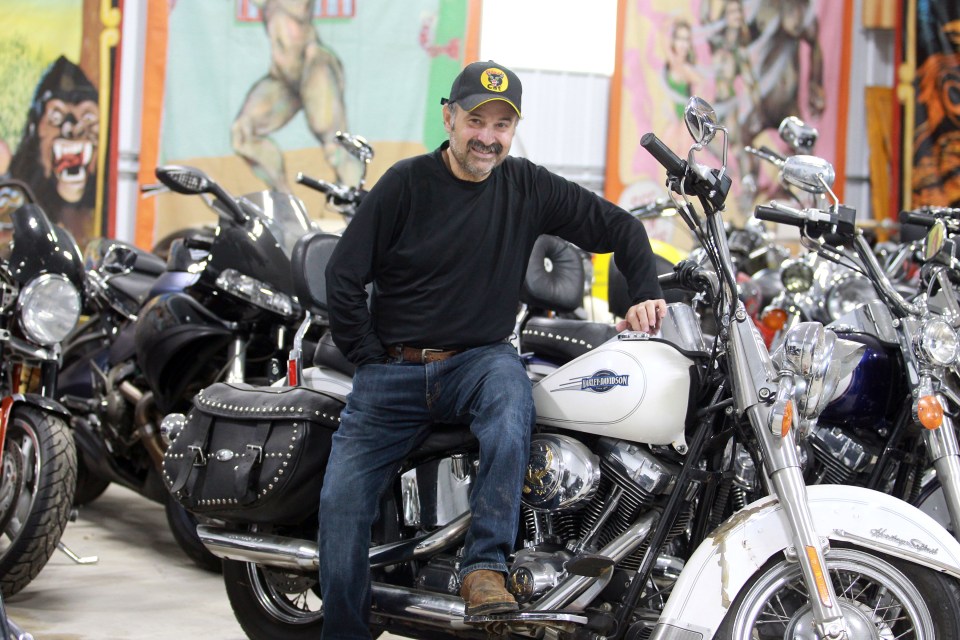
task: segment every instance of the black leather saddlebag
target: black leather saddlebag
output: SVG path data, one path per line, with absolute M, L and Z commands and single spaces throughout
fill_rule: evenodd
M 258 387 L 242 384 L 217 383 L 202 390 L 197 396 L 183 426 L 164 455 L 163 476 L 168 490 L 186 509 L 197 514 L 245 523 L 297 524 L 316 511 L 333 434 L 338 425 L 342 403 L 332 396 L 304 387 Z

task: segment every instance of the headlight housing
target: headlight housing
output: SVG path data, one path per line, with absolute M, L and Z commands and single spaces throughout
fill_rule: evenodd
M 814 279 L 814 271 L 811 266 L 802 260 L 797 259 L 785 261 L 781 270 L 781 281 L 786 291 L 790 293 L 799 293 L 808 291 L 812 287 Z
M 951 326 L 945 321 L 939 318 L 930 318 L 924 322 L 915 339 L 915 350 L 919 356 L 938 366 L 949 366 L 956 362 L 960 353 L 960 340 Z
M 826 295 L 826 306 L 829 317 L 834 321 L 851 312 L 862 304 L 877 298 L 876 292 L 868 279 L 860 275 L 847 273 L 840 277 L 829 289 Z
M 787 332 L 782 345 L 773 358 L 780 367 L 792 373 L 795 379 L 794 398 L 801 421 L 814 421 L 833 398 L 841 380 L 853 372 L 861 358 L 865 345 L 846 340 L 838 339 L 834 332 L 815 322 L 804 322 L 796 325 Z
M 62 274 L 41 274 L 29 282 L 20 292 L 18 299 L 18 307 L 21 326 L 27 338 L 39 344 L 47 346 L 61 342 L 76 326 L 81 310 L 81 297 L 76 287 Z
M 284 293 L 275 291 L 266 283 L 241 273 L 233 268 L 223 269 L 216 279 L 216 285 L 223 290 L 262 308 L 273 312 L 285 317 L 291 318 L 295 316 L 296 312 L 292 298 Z

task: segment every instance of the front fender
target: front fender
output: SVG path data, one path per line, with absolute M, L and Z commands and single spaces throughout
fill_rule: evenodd
M 776 554 L 791 546 L 787 519 L 776 498 L 768 496 L 745 507 L 723 523 L 698 547 L 687 563 L 674 587 L 651 640 L 712 638 L 739 592 L 754 573 Z M 837 485 L 807 486 L 807 494 L 816 530 L 821 537 L 894 556 L 960 578 L 960 544 L 938 523 L 915 507 L 885 494 L 860 487 Z

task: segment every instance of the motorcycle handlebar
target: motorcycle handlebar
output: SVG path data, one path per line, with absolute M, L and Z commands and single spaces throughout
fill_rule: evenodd
M 930 212 L 909 210 L 904 210 L 899 213 L 898 219 L 901 224 L 913 224 L 925 227 L 930 227 L 934 225 L 937 220 L 943 220 L 947 225 L 955 227 L 960 224 L 956 219 L 950 216 L 940 216 Z
M 682 177 L 685 175 L 687 166 L 686 162 L 682 160 L 654 134 L 652 132 L 648 132 L 641 137 L 640 143 L 667 171 L 668 175 L 676 177 Z
M 754 216 L 758 219 L 795 226 L 803 226 L 807 220 L 793 211 L 786 210 L 765 205 L 761 205 L 755 208 Z

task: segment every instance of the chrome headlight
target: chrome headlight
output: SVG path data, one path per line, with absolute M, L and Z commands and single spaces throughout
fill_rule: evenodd
M 59 274 L 42 274 L 32 280 L 22 289 L 18 298 L 18 307 L 21 325 L 26 336 L 31 340 L 42 345 L 50 345 L 61 342 L 75 327 L 79 318 L 81 309 L 81 300 L 79 291 L 67 278 Z
M 916 351 L 918 356 L 938 366 L 948 366 L 954 364 L 960 354 L 960 340 L 951 326 L 943 320 L 938 318 L 930 318 L 924 322 L 914 341 Z
M 275 291 L 266 283 L 241 273 L 237 270 L 228 268 L 223 270 L 217 278 L 216 285 L 223 290 L 262 308 L 286 317 L 294 317 L 294 305 L 291 297 L 281 292 Z
M 861 276 L 853 274 L 846 274 L 841 277 L 831 286 L 826 295 L 826 308 L 831 320 L 836 320 L 863 304 L 877 298 L 875 291 L 869 280 Z
M 798 293 L 807 291 L 812 287 L 814 279 L 814 271 L 811 266 L 802 260 L 788 260 L 783 265 L 781 271 L 781 281 L 786 291 L 792 293 Z
M 805 420 L 815 420 L 831 400 L 841 380 L 853 372 L 862 355 L 865 346 L 851 341 L 838 339 L 834 332 L 815 322 L 806 322 L 798 324 L 788 331 L 774 359 L 783 368 L 794 374 L 795 380 L 794 398 L 800 417 Z

